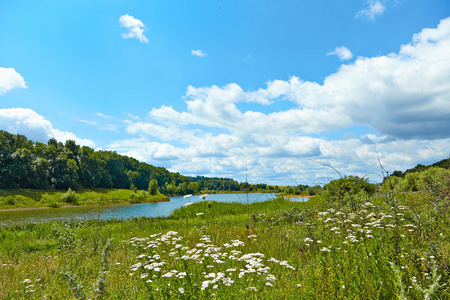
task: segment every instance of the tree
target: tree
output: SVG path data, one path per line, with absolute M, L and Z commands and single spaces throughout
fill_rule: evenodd
M 132 183 L 131 182 L 130 190 L 131 190 L 135 193 L 137 193 L 137 187 Z
M 156 179 L 152 179 L 152 181 L 151 179 L 148 186 L 148 190 L 151 195 L 156 195 L 158 191 L 158 183 Z

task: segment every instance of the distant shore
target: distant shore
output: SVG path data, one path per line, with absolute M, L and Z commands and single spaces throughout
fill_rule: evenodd
M 68 199 L 64 196 L 69 192 L 58 190 L 16 189 L 10 189 L 8 190 L 0 190 L 0 211 L 6 211 L 57 208 L 64 208 L 90 206 L 104 206 L 124 204 L 153 203 L 170 201 L 169 197 L 160 194 L 156 195 L 152 195 L 145 191 L 135 191 L 123 189 L 104 189 L 80 190 L 73 193 L 72 198 Z
M 310 195 L 286 195 L 283 197 L 290 198 L 310 198 L 314 196 Z
M 146 203 L 159 203 L 157 202 L 152 201 L 150 202 L 145 202 L 135 203 L 123 202 L 111 203 L 95 204 L 71 205 L 66 205 L 55 207 L 48 206 L 42 207 L 30 207 L 12 208 L 6 209 L 4 208 L 0 209 L 0 212 L 15 211 L 33 210 L 48 209 L 72 208 L 79 207 L 93 207 L 106 206 L 127 205 L 137 204 Z M 166 201 L 158 201 L 161 202 L 169 202 L 165 200 Z

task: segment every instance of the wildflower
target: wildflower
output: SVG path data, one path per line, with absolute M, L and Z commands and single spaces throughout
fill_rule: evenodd
M 274 275 L 273 274 L 269 274 L 265 279 L 265 280 L 270 281 L 275 281 L 276 279 Z
M 147 277 L 149 275 L 146 273 L 142 273 L 140 276 L 141 279 L 143 279 Z
M 251 290 L 256 291 L 258 290 L 254 287 L 249 287 L 247 288 L 245 289 L 247 290 Z
M 301 284 L 296 284 L 296 287 L 300 288 L 301 286 Z
M 269 282 L 266 282 L 265 285 L 268 286 L 272 286 L 274 285 Z
M 31 280 L 29 279 L 25 279 L 22 283 L 26 284 L 27 283 L 31 283 Z
M 201 290 L 204 290 L 209 286 L 210 282 L 208 279 L 207 281 L 203 281 L 202 284 Z
M 326 248 L 328 247 L 324 247 L 319 251 L 324 252 L 330 252 L 330 249 Z
M 182 294 L 184 293 L 184 288 L 181 287 L 177 290 Z
M 230 285 L 234 283 L 234 281 L 230 279 L 232 278 L 223 278 L 222 281 L 225 286 L 232 286 Z

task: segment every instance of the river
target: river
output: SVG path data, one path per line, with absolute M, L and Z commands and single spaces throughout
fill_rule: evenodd
M 149 203 L 126 205 L 98 206 L 87 206 L 60 208 L 37 209 L 6 211 L 0 211 L 0 226 L 5 226 L 16 225 L 30 223 L 38 223 L 56 220 L 68 221 L 69 220 L 104 219 L 128 219 L 138 217 L 168 217 L 173 210 L 181 207 L 190 202 L 208 201 L 209 200 L 221 202 L 232 202 L 247 203 L 247 196 L 249 203 L 265 201 L 272 199 L 277 195 L 268 193 L 233 194 L 212 194 L 206 196 L 205 200 L 201 199 L 198 195 L 185 198 L 183 196 L 175 197 L 171 197 L 169 202 Z M 299 201 L 299 199 L 294 200 Z

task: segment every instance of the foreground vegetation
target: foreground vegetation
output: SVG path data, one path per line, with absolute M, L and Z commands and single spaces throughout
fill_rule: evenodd
M 450 217 L 448 199 L 450 172 L 439 168 L 423 182 L 421 192 L 397 192 L 384 186 L 382 192 L 373 190 L 365 181 L 352 177 L 331 182 L 326 191 L 306 202 L 292 202 L 283 198 L 247 205 L 235 203 L 200 202 L 176 210 L 169 218 L 157 219 L 140 218 L 127 221 L 111 220 L 107 221 L 55 222 L 2 228 L 0 232 L 0 298 L 9 299 L 194 299 L 234 299 L 238 298 L 279 299 L 450 299 L 449 243 L 450 229 Z
M 123 203 L 135 204 L 136 203 L 151 203 L 169 201 L 169 198 L 161 194 L 153 195 L 145 191 L 137 191 L 121 189 L 101 189 L 72 191 L 70 188 L 66 191 L 48 190 L 24 189 L 18 189 L 0 190 L 0 209 L 17 209 L 26 208 L 49 207 L 55 208 L 60 207 L 76 205 L 107 205 Z

